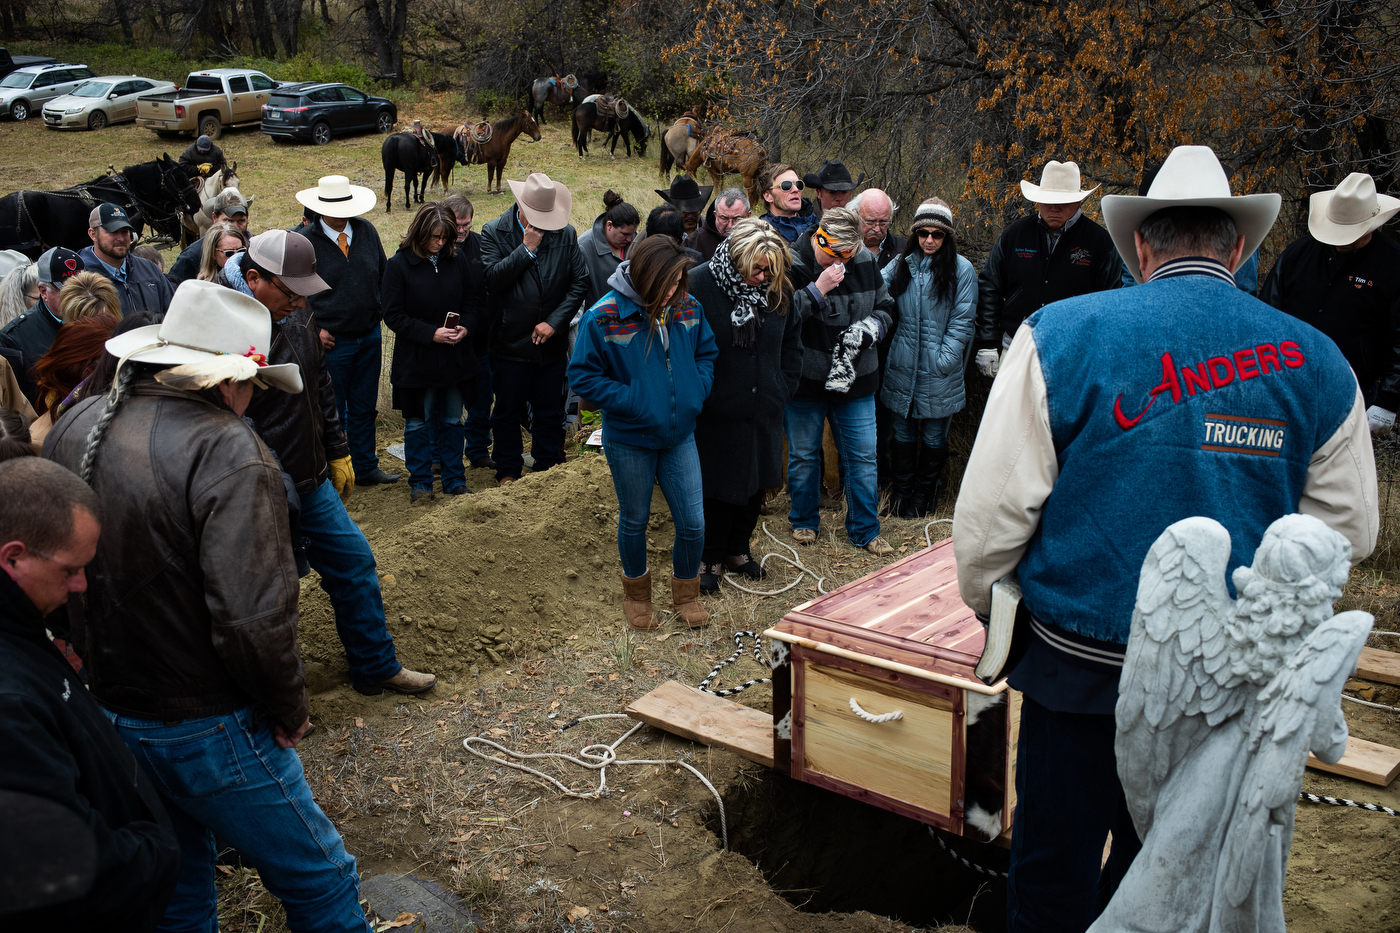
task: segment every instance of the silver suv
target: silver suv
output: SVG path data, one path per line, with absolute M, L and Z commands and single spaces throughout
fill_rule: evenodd
M 27 66 L 13 71 L 0 80 L 0 115 L 7 114 L 16 120 L 24 120 L 41 108 L 43 104 L 55 98 L 69 93 L 85 81 L 96 76 L 88 66 L 69 63 L 56 64 Z

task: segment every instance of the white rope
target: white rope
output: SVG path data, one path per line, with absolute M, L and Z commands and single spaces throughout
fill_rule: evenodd
M 607 771 L 608 766 L 645 765 L 679 766 L 687 769 L 699 779 L 714 796 L 719 810 L 723 849 L 728 851 L 727 822 L 723 801 L 715 787 L 698 769 L 679 759 L 618 759 L 617 747 L 647 723 L 638 722 L 611 744 L 596 743 L 581 748 L 578 757 L 562 753 L 522 753 L 505 747 L 494 741 L 477 736 L 470 736 L 463 740 L 464 749 L 473 755 L 546 780 L 567 796 L 586 799 L 599 799 L 607 794 Z M 578 766 L 599 771 L 599 786 L 591 792 L 574 791 L 549 774 L 523 764 L 479 751 L 474 744 L 488 746 L 506 755 L 523 760 L 548 759 L 563 759 Z M 626 714 L 597 714 L 578 718 L 563 728 L 566 729 L 579 722 L 590 720 L 619 718 L 630 719 Z
M 929 529 L 935 524 L 945 523 L 952 524 L 952 519 L 937 519 L 928 522 L 924 528 L 926 547 L 931 547 L 932 545 L 931 539 L 929 533 Z
M 854 714 L 863 720 L 873 724 L 882 724 L 887 722 L 901 720 L 903 716 L 902 710 L 878 715 L 867 712 L 860 706 L 855 698 L 851 696 L 848 700 L 848 706 Z
M 728 572 L 723 579 L 737 589 L 754 595 L 771 596 L 783 593 L 795 587 L 802 582 L 804 574 L 809 575 L 814 579 L 819 593 L 824 595 L 828 592 L 823 585 L 825 577 L 821 577 L 801 563 L 797 550 L 781 541 L 768 530 L 766 521 L 762 526 L 763 532 L 776 544 L 789 550 L 793 555 L 791 559 L 783 555 L 771 552 L 762 556 L 759 562 L 761 569 L 771 557 L 790 564 L 799 570 L 799 576 L 787 585 L 779 589 L 770 591 L 753 589 L 736 582 L 741 575 Z
M 1342 693 L 1341 698 L 1348 701 L 1372 708 L 1390 711 L 1391 712 L 1400 713 L 1400 707 L 1393 707 L 1356 698 Z

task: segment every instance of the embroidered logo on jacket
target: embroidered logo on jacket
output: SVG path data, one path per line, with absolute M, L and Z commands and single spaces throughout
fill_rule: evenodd
M 1169 392 L 1174 405 L 1186 397 L 1224 387 L 1237 379 L 1244 381 L 1288 368 L 1295 369 L 1305 365 L 1306 360 L 1298 344 L 1292 341 L 1283 341 L 1277 346 L 1267 343 L 1238 350 L 1227 356 L 1216 356 L 1194 366 L 1178 367 L 1169 352 L 1161 355 L 1162 382 L 1149 390 L 1147 405 L 1134 417 L 1128 418 L 1122 410 L 1123 394 L 1119 395 L 1114 401 L 1113 414 L 1119 427 L 1124 430 L 1134 427 L 1144 416 L 1162 392 Z
M 1286 432 L 1286 422 L 1280 420 L 1206 413 L 1204 423 L 1204 441 L 1200 449 L 1208 451 L 1250 454 L 1277 457 L 1283 446 Z
M 1038 249 L 1023 247 L 1014 248 L 1015 258 L 1023 260 L 1032 259 L 1037 255 Z
M 1070 254 L 1070 260 L 1071 264 L 1079 266 L 1089 266 L 1092 262 L 1092 255 L 1088 250 L 1082 247 L 1076 247 Z
M 1371 280 L 1356 276 L 1347 276 L 1347 278 L 1356 290 L 1373 284 Z

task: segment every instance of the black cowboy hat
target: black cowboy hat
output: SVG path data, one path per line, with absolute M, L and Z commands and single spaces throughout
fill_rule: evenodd
M 842 162 L 835 160 L 827 160 L 817 173 L 808 173 L 803 176 L 804 184 L 809 187 L 834 191 L 851 191 L 861 184 L 866 176 L 863 171 L 857 180 L 852 181 L 851 175 Z
M 681 212 L 698 212 L 704 210 L 714 189 L 713 185 L 700 187 L 690 175 L 680 174 L 673 179 L 669 189 L 654 189 L 661 198 Z

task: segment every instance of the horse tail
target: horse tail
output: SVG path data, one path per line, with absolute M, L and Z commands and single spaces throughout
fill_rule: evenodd
M 674 163 L 674 157 L 670 150 L 668 142 L 663 134 L 662 142 L 660 148 L 660 157 L 659 176 L 663 177 L 670 172 Z

